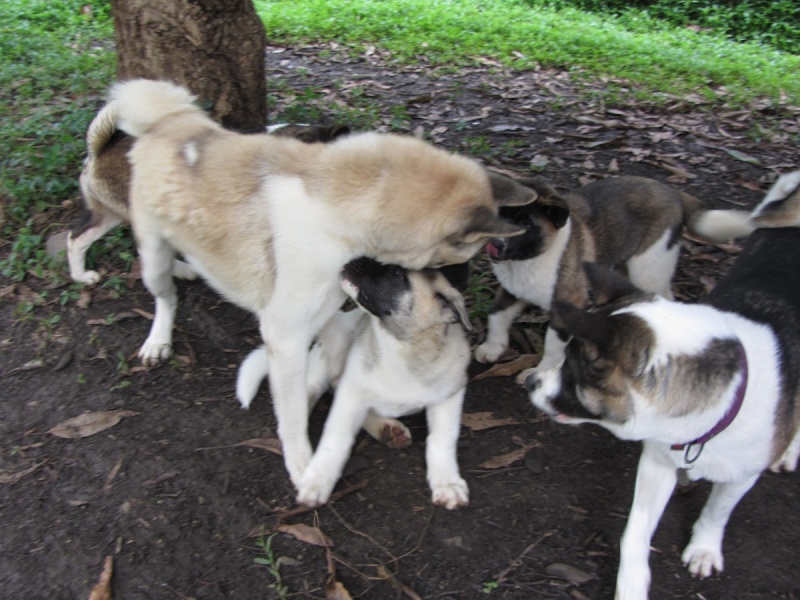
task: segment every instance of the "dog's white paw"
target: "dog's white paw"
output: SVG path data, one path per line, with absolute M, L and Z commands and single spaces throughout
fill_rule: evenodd
M 798 455 L 800 452 L 800 446 L 797 448 L 790 448 L 781 456 L 779 460 L 774 463 L 770 466 L 770 470 L 775 473 L 786 472 L 793 472 L 796 470 L 798 462 Z
M 81 273 L 77 273 L 72 275 L 72 279 L 77 282 L 82 283 L 88 286 L 92 286 L 99 282 L 101 275 L 96 271 L 88 270 Z
M 329 476 L 315 473 L 307 469 L 300 483 L 297 487 L 298 491 L 297 496 L 297 503 L 310 507 L 316 507 L 325 504 L 329 499 L 338 479 Z
M 175 260 L 173 264 L 173 275 L 174 277 L 186 280 L 193 280 L 197 279 L 198 275 L 196 271 L 188 264 L 184 262 L 179 260 Z
M 469 505 L 469 493 L 467 484 L 462 478 L 458 477 L 453 479 L 441 481 L 432 481 L 431 484 L 433 504 L 444 507 L 450 510 Z
M 172 349 L 171 344 L 158 340 L 152 340 L 148 338 L 140 349 L 138 355 L 143 365 L 148 367 L 153 366 L 168 358 L 172 355 Z
M 517 374 L 515 378 L 515 382 L 519 385 L 525 385 L 528 377 L 533 374 L 537 372 L 537 368 L 529 368 L 521 371 Z
M 412 440 L 412 435 L 409 429 L 398 419 L 382 417 L 372 414 L 364 420 L 363 428 L 374 438 L 391 448 L 398 449 L 409 447 Z
M 649 586 L 647 584 L 643 585 L 638 584 L 630 585 L 627 584 L 623 585 L 618 584 L 615 593 L 614 600 L 648 600 L 648 590 Z
M 645 564 L 639 568 L 627 569 L 622 564 L 618 573 L 615 594 L 615 600 L 648 600 L 648 593 L 650 581 L 650 572 L 648 566 Z
M 700 578 L 704 578 L 709 577 L 713 572 L 715 568 L 717 572 L 723 572 L 723 557 L 720 549 L 706 547 L 690 543 L 684 551 L 682 555 L 683 564 L 687 566 L 692 576 Z
M 494 363 L 500 358 L 505 351 L 507 347 L 502 344 L 490 342 L 487 341 L 479 345 L 476 349 L 474 353 L 475 360 L 482 363 Z

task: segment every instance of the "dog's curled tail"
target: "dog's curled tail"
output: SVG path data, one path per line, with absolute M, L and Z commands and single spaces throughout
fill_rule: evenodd
M 712 242 L 722 242 L 731 240 L 735 238 L 747 236 L 754 231 L 754 227 L 750 221 L 750 212 L 740 210 L 709 210 L 704 207 L 700 200 L 688 194 L 680 192 L 681 199 L 686 217 L 685 222 L 689 230 L 694 234 Z
M 262 345 L 253 350 L 244 360 L 238 370 L 236 386 L 236 395 L 243 409 L 248 409 L 257 392 L 260 385 L 264 378 L 268 375 L 269 367 L 269 361 L 265 347 Z
M 99 153 L 109 142 L 117 129 L 117 107 L 115 103 L 111 102 L 104 106 L 91 122 L 87 130 L 86 137 L 86 142 L 88 158 L 92 159 L 96 157 Z
M 116 84 L 110 89 L 109 104 L 114 106 L 117 118 L 117 127 L 132 136 L 138 137 L 144 134 L 163 118 L 169 115 L 188 112 L 201 113 L 201 109 L 195 103 L 196 97 L 185 88 L 169 82 L 144 79 L 138 79 Z

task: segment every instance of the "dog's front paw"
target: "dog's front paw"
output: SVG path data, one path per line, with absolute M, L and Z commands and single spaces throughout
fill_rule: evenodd
M 317 507 L 326 503 L 329 499 L 337 481 L 337 479 L 324 475 L 317 474 L 307 469 L 298 487 L 297 500 L 298 504 L 304 505 L 310 507 Z
M 101 275 L 96 271 L 92 270 L 88 270 L 81 273 L 72 274 L 71 276 L 74 281 L 85 284 L 87 286 L 92 286 L 99 282 Z
M 649 570 L 645 565 L 644 569 L 637 573 L 625 572 L 621 569 L 618 574 L 615 595 L 615 600 L 648 600 L 648 594 L 650 578 Z
M 467 484 L 462 478 L 458 477 L 453 479 L 445 481 L 431 481 L 432 497 L 433 504 L 444 507 L 450 510 L 469 505 L 469 493 Z
M 159 340 L 152 340 L 148 338 L 140 349 L 138 355 L 143 365 L 147 367 L 155 366 L 163 360 L 169 358 L 172 354 L 172 348 L 170 343 Z
M 683 564 L 687 567 L 692 576 L 700 578 L 705 578 L 712 575 L 715 568 L 717 572 L 722 572 L 724 563 L 722 554 L 720 549 L 701 546 L 690 543 L 684 551 L 682 555 Z
M 482 363 L 495 363 L 502 355 L 506 349 L 506 345 L 488 341 L 479 345 L 476 349 L 474 353 L 475 360 Z

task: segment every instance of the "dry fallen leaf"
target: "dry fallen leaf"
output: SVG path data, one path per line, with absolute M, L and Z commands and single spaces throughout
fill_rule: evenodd
M 546 566 L 546 572 L 548 575 L 562 579 L 578 585 L 585 583 L 596 578 L 595 574 L 588 573 L 578 568 L 568 564 L 562 563 L 554 563 Z
M 282 456 L 283 454 L 280 440 L 273 438 L 251 438 L 235 445 L 260 449 Z
M 62 422 L 56 425 L 46 432 L 58 437 L 65 438 L 82 438 L 90 436 L 112 427 L 121 421 L 125 417 L 138 415 L 140 413 L 128 410 L 121 409 L 110 411 L 100 411 L 82 414 L 78 416 Z
M 326 582 L 325 589 L 325 596 L 326 600 L 352 600 L 352 597 L 348 591 L 343 585 L 342 583 L 334 579 L 330 579 Z
M 466 413 L 462 414 L 461 424 L 473 431 L 479 431 L 495 427 L 519 424 L 519 421 L 511 417 L 500 419 L 494 418 L 491 412 L 477 412 L 473 413 Z
M 505 363 L 496 364 L 487 370 L 474 377 L 473 380 L 479 380 L 491 377 L 501 377 L 512 376 L 526 369 L 535 367 L 541 358 L 537 355 L 533 354 L 522 354 L 513 360 Z
M 530 449 L 537 446 L 537 442 L 531 442 L 523 445 L 517 449 L 490 459 L 478 465 L 479 468 L 488 469 L 495 469 L 507 467 L 516 462 L 523 459 Z
M 334 546 L 333 541 L 324 534 L 319 528 L 310 526 L 303 524 L 285 524 L 279 526 L 277 529 L 282 532 L 292 536 L 302 542 L 317 546 L 326 547 Z
M 94 587 L 91 592 L 88 600 L 112 600 L 111 589 L 111 579 L 113 571 L 113 560 L 111 556 L 106 556 L 102 573 L 98 582 Z

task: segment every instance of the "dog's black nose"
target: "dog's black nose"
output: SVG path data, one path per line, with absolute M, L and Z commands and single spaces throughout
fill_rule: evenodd
M 525 383 L 526 388 L 528 392 L 534 392 L 541 384 L 541 380 L 535 372 L 526 378 Z

